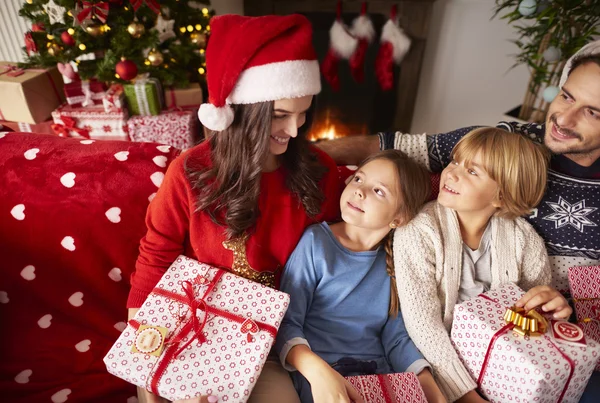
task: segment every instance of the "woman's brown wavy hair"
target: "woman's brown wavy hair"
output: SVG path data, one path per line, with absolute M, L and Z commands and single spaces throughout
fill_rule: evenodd
M 270 148 L 270 140 L 274 101 L 261 103 L 242 105 L 231 105 L 234 110 L 234 120 L 229 128 L 220 132 L 208 131 L 206 141 L 210 141 L 212 167 L 198 169 L 188 160 L 185 165 L 187 175 L 193 188 L 197 194 L 196 211 L 205 211 L 215 223 L 226 227 L 226 234 L 229 239 L 240 236 L 246 231 L 251 230 L 260 214 L 258 207 L 261 176 Z M 310 150 L 306 135 L 312 121 L 313 107 L 306 114 L 306 122 L 298 131 L 298 137 L 290 139 L 286 152 L 280 156 L 280 163 L 285 170 L 287 188 L 298 197 L 308 215 L 312 217 L 319 215 L 324 196 L 318 184 L 328 169 L 321 165 L 315 153 Z

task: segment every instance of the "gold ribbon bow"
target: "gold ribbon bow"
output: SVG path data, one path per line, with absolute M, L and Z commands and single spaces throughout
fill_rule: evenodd
M 539 336 L 547 331 L 548 327 L 548 322 L 540 313 L 533 309 L 527 312 L 522 308 L 511 307 L 507 309 L 504 315 L 504 319 L 507 323 L 511 323 L 516 326 L 512 330 L 522 335 Z

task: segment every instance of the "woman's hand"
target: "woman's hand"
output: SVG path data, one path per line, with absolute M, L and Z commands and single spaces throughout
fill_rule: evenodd
M 541 306 L 542 311 L 547 312 L 554 312 L 553 317 L 556 319 L 568 319 L 572 313 L 572 309 L 562 294 L 550 286 L 543 285 L 534 287 L 527 292 L 516 304 L 517 307 L 524 307 L 526 312 L 539 306 Z
M 363 403 L 363 399 L 354 387 L 343 377 L 336 371 L 328 365 L 317 368 L 306 378 L 311 385 L 313 400 L 320 403 Z

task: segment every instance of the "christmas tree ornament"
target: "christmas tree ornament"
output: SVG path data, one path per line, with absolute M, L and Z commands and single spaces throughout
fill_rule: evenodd
M 123 57 L 120 62 L 117 63 L 115 70 L 116 74 L 118 74 L 121 79 L 126 80 L 130 80 L 136 77 L 138 72 L 138 68 L 134 62 Z
M 75 81 L 80 81 L 80 78 L 75 68 L 76 64 L 73 62 L 62 64 L 64 63 L 57 63 L 57 68 L 63 77 L 63 82 L 68 83 Z
M 162 64 L 164 60 L 163 54 L 159 51 L 155 49 L 152 49 L 148 54 L 147 58 L 148 60 L 152 66 L 158 66 Z
M 160 12 L 160 5 L 158 0 L 130 0 L 130 2 L 132 6 L 136 12 L 143 4 L 146 4 L 151 10 L 157 14 L 161 13 Z
M 364 81 L 364 62 L 368 46 L 373 40 L 375 36 L 375 31 L 371 20 L 367 15 L 367 2 L 362 2 L 360 15 L 353 21 L 350 31 L 354 37 L 358 40 L 357 48 L 351 57 L 349 61 L 352 75 L 356 82 L 360 83 Z
M 76 15 L 76 18 L 79 24 L 86 20 L 91 20 L 94 16 L 103 23 L 106 23 L 109 10 L 109 5 L 105 2 L 92 3 L 84 0 L 81 4 L 83 5 Z
M 554 46 L 549 46 L 543 53 L 543 58 L 549 63 L 553 63 L 558 62 L 561 58 L 562 54 L 560 49 Z
M 390 19 L 384 25 L 380 40 L 380 47 L 376 57 L 375 66 L 376 77 L 382 90 L 387 91 L 392 89 L 394 85 L 394 64 L 400 64 L 410 48 L 411 44 L 410 38 L 405 34 L 403 30 L 399 25 L 399 20 L 397 14 L 397 7 L 393 5 L 390 14 Z
M 524 0 L 519 4 L 518 9 L 519 13 L 524 16 L 530 16 L 534 14 L 536 12 L 537 8 L 537 2 L 534 0 Z
M 65 31 L 61 34 L 61 39 L 63 43 L 67 46 L 73 46 L 77 43 L 76 42 L 72 35 L 69 34 L 69 32 Z
M 57 56 L 62 50 L 62 49 L 58 44 L 53 42 L 49 42 L 47 45 L 47 51 L 50 55 L 55 56 Z
M 157 18 L 155 27 L 152 29 L 158 31 L 159 41 L 161 44 L 168 39 L 177 37 L 174 31 L 174 26 L 175 20 L 167 20 L 163 18 L 162 14 L 159 14 Z
M 135 38 L 140 38 L 145 32 L 145 28 L 143 24 L 138 22 L 139 21 L 135 20 L 127 26 L 127 30 L 130 35 Z
M 341 14 L 342 10 L 341 1 L 338 1 L 337 5 L 336 18 L 329 32 L 330 40 L 328 53 L 321 64 L 321 70 L 325 79 L 330 85 L 334 91 L 339 91 L 340 86 L 338 71 L 340 59 L 349 59 L 354 53 L 358 45 L 358 41 L 349 31 L 341 19 Z
M 194 44 L 200 47 L 204 48 L 206 45 L 206 36 L 204 33 L 198 32 L 192 32 L 190 35 L 190 41 Z
M 32 53 L 37 53 L 38 49 L 37 45 L 33 39 L 31 32 L 26 32 L 24 36 L 24 40 L 26 48 L 26 53 L 27 51 L 28 56 Z
M 84 30 L 90 35 L 94 37 L 98 37 L 104 33 L 103 26 L 99 24 L 90 24 L 86 26 L 85 26 Z
M 543 92 L 543 98 L 547 103 L 551 103 L 556 97 L 559 94 L 560 90 L 558 87 L 554 86 L 548 86 Z
M 32 24 L 32 29 L 30 29 L 34 32 L 43 32 L 45 31 L 45 27 L 43 23 L 41 22 L 36 22 Z
M 64 18 L 64 14 L 67 10 L 65 8 L 56 4 L 54 0 L 50 0 L 45 4 L 43 6 L 44 10 L 47 14 L 49 18 L 51 24 L 59 23 L 64 24 L 65 22 Z

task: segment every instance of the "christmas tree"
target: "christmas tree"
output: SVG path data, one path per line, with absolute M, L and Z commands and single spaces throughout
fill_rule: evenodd
M 199 2 L 184 0 L 83 0 L 27 0 L 20 11 L 21 15 L 32 22 L 32 29 L 25 34 L 25 49 L 29 57 L 21 67 L 50 67 L 75 61 L 80 79 L 94 78 L 103 82 L 127 82 L 140 74 L 148 73 L 152 77 L 158 78 L 164 86 L 186 87 L 190 82 L 203 82 L 205 75 L 205 49 L 210 30 L 209 20 L 214 13 Z
M 531 69 L 531 77 L 519 115 L 520 119 L 541 123 L 545 121 L 549 105 L 559 92 L 558 83 L 566 61 L 582 47 L 600 34 L 600 0 L 496 0 L 494 17 L 500 14 L 515 28 L 519 36 L 514 42 L 520 50 L 516 57 L 516 65 L 525 64 Z

